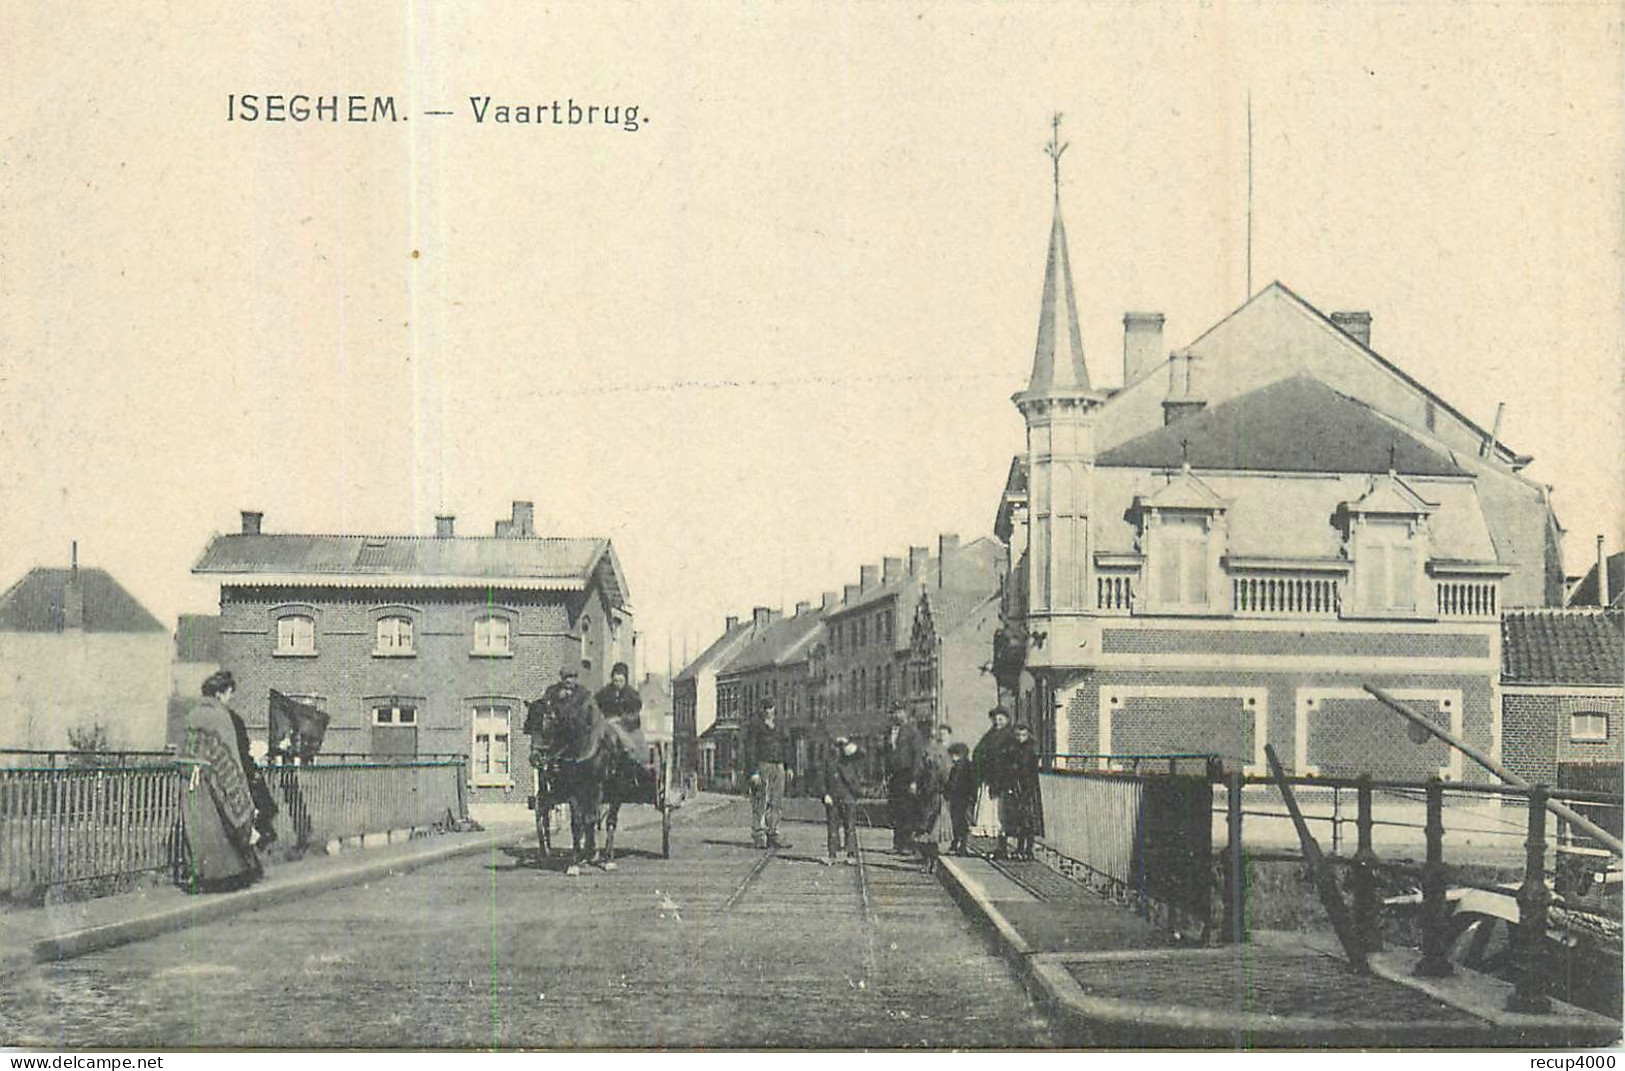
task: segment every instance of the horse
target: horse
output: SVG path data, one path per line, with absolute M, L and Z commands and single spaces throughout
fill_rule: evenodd
M 530 706 L 533 713 L 541 718 L 542 729 L 535 763 L 539 772 L 536 811 L 539 848 L 544 859 L 552 853 L 548 818 L 554 804 L 561 801 L 570 804 L 572 852 L 566 875 L 579 876 L 583 865 L 596 865 L 609 872 L 617 869 L 614 859 L 614 839 L 621 802 L 620 794 L 614 791 L 616 766 L 622 761 L 613 731 L 590 696 L 582 702 L 564 710 L 543 709 L 540 700 Z M 601 852 L 596 845 L 598 825 L 605 826 L 605 843 Z

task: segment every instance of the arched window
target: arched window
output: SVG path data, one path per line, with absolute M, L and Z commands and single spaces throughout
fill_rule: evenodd
M 375 654 L 385 656 L 409 655 L 414 653 L 414 633 L 412 620 L 407 616 L 393 615 L 379 618 L 376 624 Z
M 289 614 L 277 618 L 276 653 L 282 655 L 315 655 L 315 623 L 313 617 L 302 614 Z
M 511 655 L 510 623 L 507 617 L 498 615 L 486 615 L 476 619 L 474 623 L 474 638 L 473 653 L 477 655 L 496 656 Z

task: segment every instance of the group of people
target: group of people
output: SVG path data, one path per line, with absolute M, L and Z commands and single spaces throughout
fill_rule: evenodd
M 973 750 L 954 739 L 951 726 L 909 725 L 905 708 L 899 703 L 892 708 L 892 725 L 882 747 L 895 853 L 920 859 L 929 871 L 944 849 L 951 855 L 971 855 L 970 838 L 984 800 L 997 814 L 988 816 L 987 825 L 997 825 L 998 843 L 994 858 L 1032 858 L 1035 840 L 1043 833 L 1037 746 L 1026 726 L 1011 727 L 1008 711 L 999 706 L 990 711 L 991 726 Z M 777 721 L 776 704 L 771 697 L 765 700 L 760 717 L 747 724 L 744 739 L 744 768 L 750 789 L 753 846 L 764 849 L 791 847 L 779 832 L 784 793 L 794 779 L 791 742 Z M 858 740 L 839 735 L 809 755 L 807 794 L 822 800 L 826 811 L 827 863 L 856 863 L 859 854 L 856 827 L 858 802 L 862 797 L 866 757 Z
M 950 855 L 971 855 L 969 839 L 984 797 L 996 811 L 997 840 L 994 858 L 1032 859 L 1036 838 L 1043 833 L 1042 804 L 1038 780 L 1039 756 L 1036 742 L 1025 724 L 1011 728 L 1008 711 L 998 706 L 988 713 L 991 724 L 973 751 L 962 742 L 953 742 L 953 729 L 948 725 L 909 727 L 902 705 L 894 705 L 887 743 L 887 796 L 893 819 L 893 851 L 919 856 L 930 870 L 944 845 Z M 1017 842 L 1013 855 L 1009 843 L 1012 838 Z

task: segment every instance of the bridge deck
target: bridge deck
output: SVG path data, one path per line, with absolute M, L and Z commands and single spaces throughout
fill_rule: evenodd
M 702 815 L 678 814 L 673 860 L 658 859 L 658 829 L 623 831 L 620 871 L 572 878 L 539 866 L 534 850 L 509 849 L 471 856 L 33 970 L 0 995 L 6 1042 L 30 1046 L 197 1047 L 1050 1047 L 1059 1041 L 1014 977 L 934 879 L 885 851 L 889 830 L 863 830 L 864 865 L 824 867 L 822 824 L 787 824 L 794 848 L 767 856 L 749 846 L 747 807 L 734 801 Z

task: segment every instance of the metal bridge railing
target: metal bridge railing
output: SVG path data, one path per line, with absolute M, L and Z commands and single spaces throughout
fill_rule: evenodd
M 40 888 L 146 872 L 168 872 L 179 842 L 179 814 L 188 768 L 165 756 L 162 763 L 137 766 L 0 768 L 0 895 L 29 894 Z
M 50 757 L 64 753 L 34 753 L 37 765 L 0 764 L 0 896 L 34 896 L 42 889 L 147 873 L 173 873 L 183 857 L 182 804 L 196 763 L 167 753 L 149 753 L 149 761 L 124 765 L 77 765 Z M 465 761 L 461 755 L 432 761 L 340 763 L 264 767 L 265 778 L 280 808 L 275 827 L 284 844 L 320 847 L 332 841 L 402 830 L 422 830 L 459 824 L 468 818 Z

